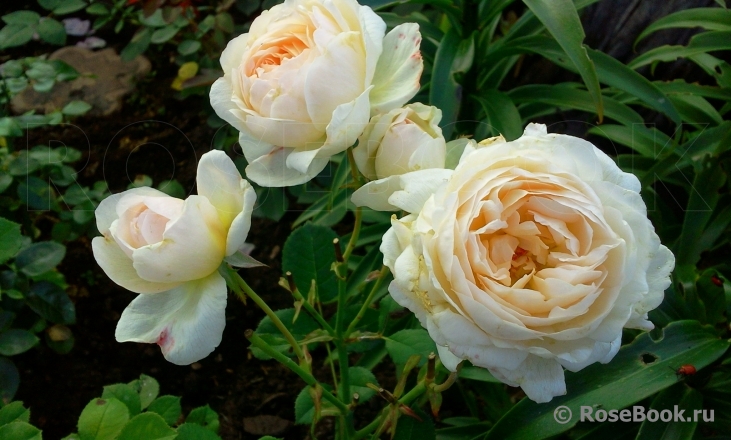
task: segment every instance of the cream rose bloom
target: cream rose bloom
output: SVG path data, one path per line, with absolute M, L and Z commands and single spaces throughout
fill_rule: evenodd
M 354 203 L 362 205 L 366 204 L 381 210 L 396 210 L 387 201 L 388 197 L 399 188 L 399 175 L 412 171 L 434 168 L 444 168 L 446 157 L 446 143 L 439 125 L 443 113 L 438 108 L 420 103 L 413 103 L 401 108 L 394 109 L 387 113 L 375 115 L 359 138 L 357 147 L 353 149 L 354 160 L 360 172 L 371 181 L 356 191 L 352 196 Z
M 566 393 L 563 368 L 575 372 L 595 362 L 608 363 L 619 350 L 623 328 L 652 329 L 646 313 L 661 304 L 675 257 L 658 239 L 639 193 L 641 184 L 634 175 L 622 172 L 609 157 L 588 142 L 574 137 L 547 133 L 545 125 L 530 124 L 521 138 L 510 143 L 495 137 L 478 149 L 468 144 L 455 170 L 424 170 L 400 176 L 401 188 L 388 200 L 411 214 L 397 220 L 394 215 L 391 228 L 384 236 L 381 248 L 385 263 L 395 276 L 388 290 L 397 302 L 413 311 L 438 345 L 440 358 L 452 370 L 462 358 L 489 370 L 494 376 L 509 385 L 521 387 L 530 399 L 541 403 Z
M 249 163 L 246 172 L 248 178 L 264 186 L 289 186 L 309 181 L 324 168 L 332 155 L 343 151 L 354 143 L 367 124 L 372 113 L 385 112 L 401 106 L 417 93 L 423 65 L 419 49 L 421 39 L 417 24 L 407 23 L 396 27 L 384 37 L 386 25 L 369 7 L 359 5 L 355 0 L 286 0 L 281 4 L 265 11 L 253 21 L 249 32 L 230 41 L 220 60 L 225 75 L 214 83 L 210 96 L 212 105 L 218 115 L 240 131 L 240 144 Z
M 220 343 L 225 323 L 225 310 L 227 295 L 226 282 L 217 270 L 225 259 L 238 262 L 247 261 L 245 240 L 249 232 L 256 195 L 250 184 L 242 178 L 231 159 L 219 150 L 204 154 L 198 164 L 197 181 L 198 194 L 181 201 L 149 187 L 135 188 L 110 196 L 102 201 L 96 210 L 97 228 L 103 235 L 92 240 L 94 258 L 111 280 L 127 289 L 140 294 L 123 312 L 116 329 L 116 339 L 121 342 L 127 341 L 157 343 L 168 361 L 179 365 L 190 364 L 208 355 Z

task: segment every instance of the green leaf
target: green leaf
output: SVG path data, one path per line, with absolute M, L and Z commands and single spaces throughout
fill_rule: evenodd
M 135 389 L 139 396 L 141 409 L 147 408 L 157 397 L 159 393 L 159 383 L 152 377 L 142 374 L 139 379 L 133 381 L 128 384 Z
M 26 304 L 43 318 L 55 323 L 62 324 L 75 324 L 75 306 L 64 290 L 56 284 L 48 281 L 40 281 L 33 284 L 27 294 L 26 300 Z
M 16 257 L 16 267 L 25 274 L 29 276 L 38 276 L 54 268 L 63 260 L 66 250 L 65 246 L 55 242 L 48 241 L 35 243 L 21 251 Z
M 429 355 L 437 352 L 436 345 L 425 329 L 406 329 L 395 333 L 386 338 L 386 349 L 396 365 L 404 365 L 411 356 L 417 354 L 421 356 L 419 367 L 426 362 Z
M 430 86 L 429 103 L 441 109 L 442 113 L 442 118 L 439 125 L 442 129 L 445 139 L 449 140 L 454 130 L 461 104 L 462 86 L 455 80 L 455 67 L 459 47 L 461 42 L 458 28 L 451 28 L 441 41 L 437 50 L 432 70 L 431 83 L 438 86 Z
M 102 398 L 105 399 L 115 398 L 125 404 L 127 407 L 131 416 L 134 416 L 140 413 L 141 409 L 141 400 L 137 392 L 134 387 L 128 384 L 120 384 L 122 383 L 104 386 Z
M 198 51 L 201 47 L 201 43 L 196 40 L 183 40 L 178 46 L 178 52 L 182 55 L 189 55 L 194 53 Z
M 176 440 L 219 440 L 221 439 L 216 433 L 197 424 L 186 422 L 177 428 L 177 434 Z
M 41 440 L 42 438 L 41 430 L 33 426 L 26 422 L 16 421 L 0 427 L 0 438 L 8 440 Z
M 295 413 L 295 424 L 300 424 L 304 425 L 312 423 L 315 411 L 314 402 L 310 393 L 311 387 L 309 386 L 305 386 L 296 397 L 294 405 Z
M 696 321 L 678 321 L 670 324 L 665 328 L 661 339 L 654 341 L 648 333 L 643 333 L 628 345 L 624 346 L 608 365 L 593 364 L 576 373 L 566 372 L 567 395 L 553 398 L 549 404 L 538 404 L 526 398 L 521 401 L 499 420 L 484 439 L 488 440 L 497 439 L 545 439 L 569 430 L 578 422 L 581 404 L 601 403 L 603 410 L 619 409 L 634 404 L 678 382 L 675 371 L 680 365 L 691 364 L 700 369 L 712 363 L 726 352 L 730 341 L 719 339 L 712 327 L 703 327 Z M 568 407 L 573 415 L 569 423 L 563 424 L 555 423 L 554 410 L 560 406 Z
M 21 46 L 30 41 L 32 38 L 35 31 L 33 27 L 20 24 L 9 24 L 0 29 L 0 49 L 5 49 L 13 47 Z
M 643 66 L 657 62 L 670 62 L 682 57 L 688 57 L 699 54 L 716 51 L 727 50 L 731 47 L 731 31 L 710 31 L 694 35 L 687 46 L 666 45 L 655 48 L 640 55 L 627 64 L 631 69 L 637 69 Z
M 498 383 L 503 383 L 494 377 L 487 369 L 473 366 L 466 365 L 461 368 L 459 372 L 459 379 L 467 379 L 479 381 L 483 382 Z
M 564 83 L 553 85 L 530 85 L 513 88 L 508 94 L 515 103 L 532 102 L 540 102 L 562 108 L 569 108 L 591 112 L 595 109 L 591 103 L 591 95 L 587 92 L 573 87 L 569 84 Z M 603 103 L 605 116 L 629 126 L 636 123 L 641 125 L 643 121 L 641 116 L 629 107 L 611 98 L 604 97 Z
M 654 22 L 645 28 L 635 41 L 635 45 L 640 41 L 650 34 L 662 29 L 675 28 L 693 28 L 700 27 L 707 30 L 718 31 L 731 31 L 731 10 L 719 8 L 694 8 L 678 11 L 663 17 Z
M 4 357 L 0 357 L 0 401 L 4 402 L 8 402 L 12 400 L 18 388 L 20 379 L 18 370 L 17 369 L 12 361 Z
M 723 118 L 718 112 L 707 100 L 700 96 L 675 94 L 677 95 L 669 95 L 670 99 L 678 110 L 684 121 L 696 125 L 706 125 L 704 124 L 714 125 L 723 123 Z
M 374 374 L 366 368 L 354 366 L 349 368 L 350 389 L 352 393 L 359 393 L 359 402 L 365 402 L 372 398 L 376 392 L 367 386 L 368 383 L 378 386 L 378 382 Z
M 180 402 L 180 397 L 168 395 L 164 395 L 159 397 L 152 402 L 147 409 L 148 412 L 156 413 L 160 415 L 168 425 L 172 426 L 172 425 L 176 424 L 182 413 L 182 408 Z
M 60 4 L 65 0 L 38 0 L 38 4 L 43 8 L 47 10 L 52 10 L 56 8 Z
M 504 93 L 494 89 L 481 91 L 479 96 L 472 95 L 480 104 L 487 117 L 487 123 L 490 127 L 489 132 L 494 136 L 502 134 L 508 142 L 520 137 L 523 132 L 523 126 L 520 114 L 510 97 Z
M 53 13 L 57 15 L 63 15 L 78 11 L 86 7 L 87 3 L 82 0 L 62 0 L 64 1 L 58 2 L 58 6 L 53 9 Z
M 37 30 L 39 35 L 42 40 L 48 43 L 62 46 L 66 44 L 66 33 L 63 24 L 51 18 L 46 17 L 40 21 Z
M 70 102 L 63 107 L 62 111 L 63 115 L 74 116 L 82 115 L 89 111 L 92 107 L 91 105 L 83 101 L 79 100 L 75 100 Z
M 79 437 L 83 440 L 111 440 L 116 439 L 119 434 L 127 423 L 129 419 L 129 412 L 125 404 L 116 399 L 104 399 L 98 398 L 92 400 L 84 409 L 80 416 L 77 424 Z
M 307 334 L 319 329 L 319 325 L 307 314 L 302 311 L 294 322 L 295 310 L 291 308 L 276 311 L 275 313 L 289 330 L 293 336 L 298 341 L 304 339 Z M 281 352 L 288 355 L 292 355 L 291 346 L 268 316 L 259 323 L 256 333 L 267 341 L 272 347 Z M 259 350 L 252 346 L 252 351 L 259 359 L 268 359 L 268 357 Z
M 37 24 L 39 22 L 40 16 L 39 14 L 33 11 L 25 10 L 18 10 L 2 16 L 3 21 L 8 24 L 33 25 Z
M 0 264 L 4 263 L 15 255 L 21 247 L 23 240 L 19 224 L 13 222 L 0 217 Z
M 86 8 L 86 12 L 91 15 L 108 15 L 109 11 L 107 7 L 103 4 L 99 3 L 95 3 L 90 5 L 90 6 Z
M 395 440 L 431 440 L 436 439 L 436 433 L 434 424 L 431 418 L 420 410 L 415 409 L 415 413 L 423 420 L 419 421 L 414 418 L 402 415 L 399 418 L 396 427 L 396 431 L 393 438 Z
M 692 439 L 697 425 L 697 420 L 691 422 L 694 410 L 703 409 L 703 398 L 699 391 L 689 387 L 683 382 L 664 390 L 656 396 L 645 415 L 651 410 L 659 412 L 667 410 L 674 414 L 684 411 L 685 422 L 673 420 L 666 422 L 659 420 L 643 422 L 636 440 L 675 439 Z
M 575 66 L 583 80 L 596 107 L 599 123 L 603 120 L 604 109 L 599 80 L 594 64 L 589 57 L 583 42 L 585 35 L 576 7 L 571 0 L 523 0 L 524 2 L 546 27 L 562 48 Z
M 121 59 L 124 61 L 130 61 L 147 50 L 151 41 L 152 31 L 150 28 L 145 28 L 140 30 L 135 34 L 130 42 L 125 47 L 120 54 Z
M 177 434 L 175 430 L 169 427 L 163 417 L 153 412 L 146 412 L 135 416 L 126 424 L 119 435 L 118 440 L 170 440 L 175 438 Z
M 20 329 L 10 329 L 0 334 L 0 354 L 6 356 L 13 356 L 25 352 L 37 344 L 40 340 L 34 334 L 26 330 Z
M 308 223 L 290 234 L 283 247 L 282 268 L 284 272 L 291 271 L 297 286 L 304 295 L 308 292 L 311 284 L 311 280 L 315 280 L 320 300 L 326 302 L 333 300 L 337 295 L 337 283 L 334 272 L 330 268 L 335 259 L 333 240 L 338 236 L 329 228 Z
M 171 24 L 156 30 L 152 33 L 151 38 L 151 43 L 156 44 L 161 44 L 168 41 L 176 35 L 180 28 L 176 26 Z
M 490 422 L 476 422 L 474 423 L 465 425 L 443 428 L 436 431 L 436 436 L 437 440 L 460 440 L 481 438 L 489 429 L 492 425 Z
M 29 422 L 30 418 L 30 411 L 24 407 L 22 402 L 16 401 L 8 404 L 0 409 L 0 426 L 2 426 L 15 421 Z
M 217 412 L 213 410 L 207 405 L 196 408 L 191 411 L 185 420 L 186 424 L 196 424 L 204 427 L 212 432 L 217 433 L 219 428 L 219 417 Z

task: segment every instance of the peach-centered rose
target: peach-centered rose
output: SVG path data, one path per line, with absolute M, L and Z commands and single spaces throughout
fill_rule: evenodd
M 547 133 L 544 125 L 530 124 L 521 138 L 510 143 L 496 137 L 477 149 L 468 144 L 456 170 L 425 170 L 401 175 L 401 188 L 388 201 L 411 213 L 400 219 L 393 217 L 391 229 L 385 234 L 381 248 L 385 263 L 395 275 L 389 291 L 396 301 L 414 312 L 436 342 L 444 364 L 453 370 L 462 358 L 490 370 L 495 377 L 512 386 L 520 386 L 533 401 L 546 402 L 566 392 L 563 369 L 577 371 L 594 362 L 608 363 L 619 350 L 623 328 L 652 329 L 646 313 L 661 304 L 675 257 L 660 241 L 647 217 L 637 177 L 621 171 L 610 158 L 588 142 L 574 137 Z
M 263 13 L 253 21 L 249 32 L 231 40 L 219 59 L 225 75 L 216 81 L 211 90 L 211 102 L 218 115 L 240 131 L 240 144 L 249 163 L 246 173 L 248 178 L 264 186 L 289 186 L 309 181 L 325 167 L 330 157 L 352 145 L 368 123 L 372 112 L 384 112 L 401 106 L 417 93 L 423 65 L 419 51 L 421 38 L 416 23 L 407 23 L 396 27 L 385 36 L 386 23 L 368 7 L 359 5 L 355 0 L 287 0 Z

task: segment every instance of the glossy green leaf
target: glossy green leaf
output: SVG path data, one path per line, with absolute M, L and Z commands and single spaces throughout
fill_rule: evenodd
M 129 383 L 129 384 L 137 393 L 139 397 L 141 410 L 147 408 L 157 397 L 159 393 L 159 385 L 156 379 L 146 375 L 142 374 L 140 378 Z
M 569 430 L 577 423 L 581 405 L 591 405 L 600 403 L 605 410 L 618 409 L 632 405 L 678 382 L 675 371 L 680 365 L 691 364 L 700 369 L 712 363 L 726 352 L 730 341 L 719 339 L 713 328 L 701 326 L 697 321 L 680 321 L 671 323 L 665 328 L 661 339 L 653 341 L 648 333 L 641 334 L 631 343 L 623 347 L 608 365 L 593 364 L 576 373 L 566 372 L 567 395 L 554 398 L 549 404 L 538 404 L 525 398 L 501 418 L 484 438 L 488 440 L 531 439 L 538 440 L 548 438 Z M 574 415 L 568 423 L 559 425 L 554 418 L 554 410 L 560 406 L 567 406 Z
M 333 240 L 338 236 L 329 228 L 308 223 L 292 232 L 286 241 L 283 248 L 282 263 L 282 271 L 291 271 L 297 286 L 303 294 L 308 293 L 312 279 L 316 282 L 320 299 L 324 301 L 333 300 L 337 295 L 337 283 L 334 273 L 330 268 L 335 259 Z
M 82 115 L 88 112 L 92 107 L 91 105 L 84 101 L 79 100 L 75 100 L 70 102 L 64 106 L 62 110 L 61 110 L 64 115 L 71 116 L 75 116 Z
M 4 263 L 11 258 L 16 255 L 22 244 L 23 238 L 20 229 L 20 225 L 16 223 L 0 217 L 0 264 Z
M 64 26 L 57 20 L 50 18 L 43 18 L 40 22 L 37 28 L 38 35 L 44 41 L 51 44 L 62 46 L 66 44 L 66 34 Z
M 177 434 L 176 440 L 220 440 L 221 438 L 216 433 L 197 424 L 186 422 L 177 428 Z
M 710 31 L 695 35 L 687 46 L 674 46 L 666 45 L 655 48 L 640 55 L 628 63 L 628 67 L 634 69 L 657 62 L 670 62 L 682 57 L 689 57 L 693 55 L 709 52 L 731 49 L 731 31 Z
M 590 94 L 583 90 L 578 89 L 564 83 L 556 85 L 530 85 L 514 88 L 508 94 L 515 103 L 540 102 L 562 108 L 570 108 L 590 112 L 594 110 Z M 630 126 L 635 123 L 642 124 L 643 120 L 641 116 L 629 107 L 611 98 L 604 97 L 604 116 Z
M 183 40 L 178 46 L 178 52 L 182 55 L 189 55 L 194 53 L 198 51 L 201 47 L 201 42 L 194 40 Z
M 9 356 L 13 356 L 24 352 L 30 349 L 38 343 L 39 339 L 32 333 L 26 330 L 20 329 L 10 329 L 0 333 L 0 355 Z
M 404 365 L 411 355 L 420 355 L 421 359 L 418 365 L 421 366 L 426 362 L 429 355 L 437 352 L 436 345 L 425 329 L 406 329 L 395 333 L 385 338 L 386 342 L 386 348 L 390 356 L 397 365 Z
M 297 341 L 304 339 L 306 335 L 318 329 L 319 326 L 306 312 L 301 312 L 294 321 L 295 311 L 292 307 L 291 308 L 278 310 L 275 313 L 289 330 Z M 268 316 L 257 325 L 256 333 L 268 342 L 275 349 L 289 355 L 292 355 L 291 346 Z M 251 350 L 259 359 L 269 359 L 269 357 L 253 346 Z
M 134 387 L 128 384 L 120 384 L 122 383 L 104 386 L 102 398 L 105 399 L 115 398 L 125 404 L 127 407 L 131 416 L 134 416 L 140 413 L 141 409 L 141 399 Z
M 182 413 L 182 408 L 180 402 L 180 397 L 168 395 L 157 397 L 147 408 L 147 412 L 155 413 L 161 416 L 167 424 L 171 426 L 176 424 Z
M 0 400 L 3 402 L 8 402 L 12 400 L 16 393 L 20 382 L 19 372 L 13 362 L 7 358 L 0 356 Z
M 34 34 L 35 30 L 33 27 L 23 24 L 9 24 L 0 29 L 0 50 L 23 45 L 31 40 Z
M 359 402 L 365 402 L 371 399 L 375 395 L 375 391 L 368 387 L 367 384 L 379 385 L 375 375 L 366 368 L 354 366 L 349 368 L 350 389 L 352 393 L 357 393 L 359 396 Z
M 86 8 L 86 12 L 91 15 L 107 15 L 109 14 L 109 10 L 104 4 L 100 3 L 94 3 L 90 5 L 90 6 Z
M 8 24 L 33 25 L 38 24 L 40 17 L 40 15 L 34 11 L 24 10 L 18 10 L 2 16 L 3 21 Z
M 116 399 L 104 399 L 98 398 L 92 400 L 84 409 L 80 416 L 77 424 L 79 437 L 83 440 L 111 440 L 116 439 L 122 429 L 127 423 L 129 419 L 129 412 L 125 404 Z
M 731 10 L 720 8 L 692 8 L 678 11 L 665 16 L 648 25 L 637 38 L 635 44 L 651 34 L 661 29 L 678 28 L 694 28 L 699 27 L 713 31 L 731 31 Z
M 0 438 L 7 440 L 41 440 L 42 438 L 41 431 L 29 423 L 21 421 L 16 421 L 0 427 Z
M 57 3 L 59 4 L 53 9 L 53 13 L 57 15 L 63 15 L 78 11 L 86 7 L 87 3 L 82 0 L 63 0 Z
M 217 433 L 219 428 L 219 417 L 217 412 L 213 410 L 207 405 L 193 409 L 186 418 L 185 422 L 188 424 L 196 424 L 204 427 L 208 430 Z
M 666 148 L 673 149 L 673 143 L 669 137 L 660 131 L 654 128 L 646 128 L 644 125 L 636 124 L 629 126 L 610 124 L 601 124 L 603 125 L 590 128 L 589 133 L 601 136 L 619 144 L 630 148 L 645 157 L 656 159 L 662 152 Z M 608 151 L 609 155 L 616 156 L 618 153 L 618 148 L 615 147 L 614 151 Z
M 46 242 L 39 242 L 35 243 L 21 251 L 16 257 L 16 268 L 29 276 L 35 276 L 40 275 L 54 268 L 63 260 L 66 250 L 65 246 L 55 242 L 48 241 Z
M 33 310 L 45 319 L 52 322 L 60 324 L 75 324 L 75 308 L 73 304 L 65 291 L 55 283 L 47 281 L 40 281 L 33 284 L 26 296 L 26 304 Z
M 477 100 L 480 104 L 487 117 L 486 122 L 490 127 L 488 132 L 495 136 L 502 134 L 508 142 L 520 137 L 523 132 L 523 126 L 520 114 L 510 97 L 504 93 L 494 89 L 490 89 L 481 92 L 479 96 L 473 94 L 473 98 Z
M 180 29 L 180 28 L 174 25 L 168 25 L 156 30 L 152 33 L 150 41 L 154 44 L 160 44 L 166 42 L 175 36 Z
M 658 412 L 667 411 L 673 414 L 673 420 L 666 422 L 656 419 L 652 421 L 646 420 L 642 425 L 635 440 L 675 439 L 682 440 L 691 440 L 701 417 L 694 418 L 694 411 L 703 408 L 703 399 L 701 393 L 683 383 L 680 383 L 664 390 L 656 396 L 645 415 L 651 410 Z M 685 421 L 675 420 L 676 415 L 685 419 Z
M 702 85 L 695 83 L 689 83 L 681 79 L 671 81 L 657 81 L 653 82 L 660 90 L 667 94 L 687 94 L 701 96 L 707 98 L 731 101 L 731 89 L 719 87 Z
M 458 48 L 461 42 L 458 29 L 452 27 L 440 42 L 432 70 L 431 80 L 432 86 L 429 93 L 429 103 L 441 109 L 442 117 L 440 123 L 445 139 L 450 139 L 455 127 L 461 103 L 462 87 L 456 80 L 454 76 L 456 72 L 453 67 L 457 58 Z
M 415 411 L 421 420 L 418 420 L 409 416 L 401 415 L 398 420 L 393 440 L 432 440 L 436 439 L 436 433 L 434 423 L 431 418 L 420 410 L 415 410 Z
M 683 95 L 677 94 L 668 96 L 678 110 L 685 122 L 696 125 L 710 124 L 711 125 L 722 124 L 723 118 L 713 106 L 704 98 L 700 96 L 690 95 Z
M 169 427 L 165 420 L 159 415 L 153 412 L 146 412 L 135 416 L 126 424 L 120 433 L 118 440 L 171 440 L 175 438 L 177 434 L 175 430 Z
M 30 418 L 30 411 L 24 407 L 22 402 L 16 401 L 8 404 L 0 408 L 0 426 L 2 426 L 15 421 L 29 422 Z
M 139 55 L 143 54 L 147 49 L 151 41 L 151 37 L 153 32 L 150 28 L 145 28 L 140 30 L 134 35 L 132 39 L 122 51 L 120 55 L 123 61 L 130 61 Z
M 576 67 L 586 86 L 595 105 L 599 122 L 603 120 L 604 108 L 598 76 L 594 65 L 588 55 L 583 43 L 585 36 L 576 7 L 571 0 L 522 0 L 541 21 L 563 49 Z

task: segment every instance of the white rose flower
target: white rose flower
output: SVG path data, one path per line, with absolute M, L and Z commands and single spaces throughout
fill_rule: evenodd
M 241 176 L 230 158 L 220 151 L 212 151 L 203 155 L 198 165 L 197 178 L 198 195 L 193 195 L 184 200 L 171 197 L 157 190 L 146 187 L 135 188 L 105 198 L 96 209 L 97 228 L 104 236 L 93 238 L 92 246 L 95 259 L 112 281 L 127 289 L 140 294 L 123 312 L 116 329 L 116 339 L 120 342 L 127 341 L 157 343 L 168 361 L 180 365 L 189 364 L 205 357 L 220 343 L 225 323 L 226 283 L 217 270 L 225 258 L 242 259 L 247 248 L 245 241 L 251 225 L 251 215 L 256 197 L 254 189 Z
M 412 171 L 433 168 L 444 168 L 446 157 L 446 142 L 438 125 L 443 113 L 438 108 L 418 103 L 414 103 L 401 108 L 394 109 L 387 113 L 374 116 L 359 139 L 357 148 L 352 149 L 355 163 L 362 174 L 371 181 L 356 191 L 352 197 L 353 202 L 359 205 L 364 205 L 381 210 L 396 210 L 387 201 L 388 197 L 399 188 L 399 175 Z
M 286 0 L 281 4 L 265 11 L 253 21 L 249 32 L 231 40 L 219 59 L 225 75 L 215 82 L 210 92 L 211 103 L 217 114 L 241 132 L 239 141 L 249 163 L 246 172 L 248 178 L 264 186 L 288 186 L 303 183 L 313 178 L 326 166 L 330 157 L 352 145 L 368 123 L 371 113 L 384 112 L 401 106 L 417 93 L 423 65 L 419 49 L 421 38 L 417 24 L 407 23 L 396 27 L 384 37 L 386 23 L 368 7 L 359 5 L 355 0 Z
M 423 170 L 400 176 L 401 188 L 388 201 L 411 213 L 400 220 L 393 217 L 391 229 L 385 234 L 381 247 L 385 263 L 395 276 L 388 290 L 397 302 L 413 311 L 438 345 L 440 358 L 452 370 L 462 358 L 489 370 L 494 376 L 509 385 L 521 387 L 530 399 L 541 403 L 566 393 L 563 368 L 575 372 L 595 362 L 608 363 L 620 348 L 622 328 L 652 329 L 646 313 L 660 305 L 674 265 L 674 255 L 662 245 L 646 215 L 646 207 L 639 193 L 641 184 L 634 175 L 622 172 L 609 157 L 588 142 L 568 135 L 548 134 L 544 125 L 530 124 L 521 138 L 510 143 L 495 137 L 479 149 L 468 144 L 456 170 Z

